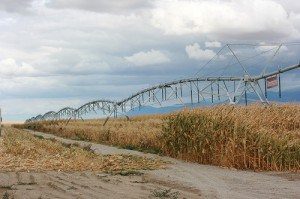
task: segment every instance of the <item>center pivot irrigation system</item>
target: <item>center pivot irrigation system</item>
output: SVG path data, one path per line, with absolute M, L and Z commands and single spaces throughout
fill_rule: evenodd
M 56 112 L 50 111 L 42 115 L 30 118 L 25 122 L 32 122 L 49 120 L 74 119 L 79 119 L 91 112 L 97 113 L 99 111 L 106 115 L 107 119 L 104 125 L 110 117 L 126 116 L 126 112 L 130 110 L 139 109 L 146 106 L 156 105 L 161 106 L 179 104 L 183 105 L 201 103 L 205 104 L 218 103 L 228 103 L 232 105 L 243 103 L 247 104 L 252 100 L 258 101 L 265 105 L 269 105 L 268 96 L 268 90 L 274 87 L 278 87 L 279 98 L 281 95 L 281 79 L 280 74 L 300 67 L 300 60 L 295 64 L 291 64 L 284 66 L 277 66 L 275 70 L 269 71 L 271 64 L 278 55 L 278 54 L 287 50 L 287 46 L 299 45 L 300 43 L 284 43 L 271 45 L 263 44 L 228 44 L 222 47 L 220 51 L 210 60 L 196 73 L 195 77 L 182 79 L 161 84 L 142 90 L 134 94 L 127 98 L 120 101 L 107 100 L 103 99 L 89 102 L 77 108 L 66 107 Z M 225 60 L 230 60 L 227 65 L 221 68 L 217 68 L 217 71 L 223 70 L 222 74 L 215 76 L 209 76 L 199 77 L 198 75 L 203 69 L 216 60 L 220 62 L 216 64 L 225 65 Z M 244 49 L 235 51 L 232 47 L 243 46 L 251 46 L 257 53 L 251 54 Z M 240 70 L 239 75 L 223 75 L 225 70 L 231 67 L 233 68 L 233 74 Z M 259 60 L 258 56 L 262 56 L 265 61 L 261 63 L 256 63 L 249 64 L 249 60 Z M 238 56 L 238 52 L 249 55 L 247 56 Z M 254 66 L 260 65 L 257 69 Z M 299 55 L 295 56 L 299 59 Z

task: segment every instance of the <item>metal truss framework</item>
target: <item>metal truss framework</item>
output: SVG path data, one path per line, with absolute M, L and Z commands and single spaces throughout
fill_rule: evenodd
M 265 73 L 266 69 L 258 76 L 251 76 L 245 67 L 240 63 L 244 73 L 244 76 L 230 77 L 215 77 L 191 78 L 183 79 L 162 84 L 145 89 L 142 90 L 121 101 L 101 100 L 92 101 L 85 104 L 76 109 L 69 107 L 65 107 L 57 112 L 51 111 L 48 112 L 43 115 L 39 115 L 26 120 L 26 122 L 66 119 L 70 120 L 71 118 L 76 119 L 82 118 L 83 115 L 93 112 L 101 111 L 104 115 L 116 117 L 121 114 L 126 116 L 125 113 L 129 110 L 139 109 L 144 106 L 156 104 L 161 105 L 172 102 L 183 104 L 188 103 L 192 104 L 202 102 L 209 103 L 213 103 L 217 101 L 220 103 L 226 102 L 232 105 L 237 104 L 243 100 L 247 105 L 249 98 L 249 94 L 256 97 L 262 104 L 268 105 L 267 86 L 266 82 L 269 77 L 279 76 L 279 96 L 281 93 L 280 74 L 300 67 L 300 63 L 269 73 Z M 236 56 L 236 58 L 239 63 L 239 59 Z M 280 45 L 276 53 L 281 47 Z M 235 56 L 234 52 L 232 51 L 233 55 Z
M 185 104 L 188 100 L 191 103 L 210 102 L 214 103 L 215 101 L 226 102 L 233 105 L 238 103 L 243 99 L 247 105 L 247 93 L 254 93 L 260 102 L 264 104 L 269 104 L 266 91 L 266 84 L 262 85 L 268 77 L 271 77 L 300 67 L 300 63 L 289 67 L 260 76 L 251 77 L 247 75 L 240 77 L 218 77 L 196 78 L 183 79 L 166 83 L 142 90 L 121 101 L 101 100 L 92 101 L 85 104 L 76 109 L 69 107 L 65 107 L 57 112 L 51 111 L 48 112 L 43 115 L 39 115 L 26 120 L 26 122 L 49 120 L 67 119 L 72 118 L 77 119 L 92 111 L 96 113 L 100 110 L 104 114 L 110 117 L 111 116 L 116 117 L 120 114 L 124 114 L 129 110 L 133 110 L 136 108 L 142 108 L 143 106 L 156 104 L 161 105 L 165 102 L 174 100 L 181 104 Z

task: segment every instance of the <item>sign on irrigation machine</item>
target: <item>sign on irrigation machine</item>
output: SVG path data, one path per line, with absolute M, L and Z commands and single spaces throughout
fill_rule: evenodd
M 270 89 L 278 86 L 278 80 L 277 76 L 274 76 L 266 79 L 267 85 L 267 89 Z

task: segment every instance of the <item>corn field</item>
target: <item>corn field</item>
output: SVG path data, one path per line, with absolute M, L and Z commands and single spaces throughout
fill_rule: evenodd
M 187 109 L 169 114 L 163 115 L 152 115 L 133 117 L 129 122 L 124 118 L 112 119 L 103 127 L 104 120 L 93 120 L 79 121 L 72 120 L 67 126 L 65 121 L 49 121 L 32 123 L 16 126 L 20 128 L 27 128 L 45 132 L 73 139 L 85 140 L 94 142 L 120 146 L 120 147 L 167 155 L 173 157 L 194 162 L 241 169 L 286 171 L 300 171 L 300 105 L 294 104 L 274 104 L 268 107 L 255 104 L 250 106 L 231 106 L 223 105 L 212 107 L 206 107 L 191 109 Z
M 263 107 L 255 105 L 250 107 L 240 106 L 242 107 L 219 106 L 212 108 L 204 108 L 192 110 L 185 110 L 168 116 L 166 124 L 163 128 L 163 138 L 164 142 L 162 147 L 164 152 L 168 155 L 205 164 L 209 164 L 236 168 L 241 169 L 268 170 L 275 170 L 279 171 L 288 170 L 300 170 L 300 106 L 279 106 Z

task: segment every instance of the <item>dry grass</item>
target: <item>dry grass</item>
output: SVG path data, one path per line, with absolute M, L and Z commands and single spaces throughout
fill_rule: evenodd
M 23 128 L 23 127 L 49 133 L 60 136 L 77 140 L 82 140 L 91 141 L 99 143 L 111 144 L 123 147 L 123 148 L 134 149 L 156 153 L 160 153 L 161 143 L 158 141 L 161 137 L 161 132 L 163 124 L 163 119 L 166 116 L 160 115 L 150 115 L 148 116 L 143 116 L 133 117 L 129 122 L 126 118 L 110 119 L 106 126 L 103 127 L 104 119 L 92 120 L 84 120 L 86 121 L 78 120 L 76 121 L 72 120 L 66 125 L 67 121 L 50 121 L 35 123 L 31 123 L 23 125 L 13 125 L 19 128 Z
M 55 141 L 39 139 L 23 131 L 11 128 L 4 128 L 5 134 L 0 141 L 0 171 L 44 171 L 48 170 L 69 171 L 76 171 L 91 170 L 115 172 L 118 171 L 128 171 L 146 169 L 154 169 L 163 168 L 164 164 L 161 160 L 153 159 L 149 159 L 141 157 L 125 155 L 110 155 L 100 156 L 76 146 L 65 147 L 60 143 Z
M 110 120 L 107 126 L 102 126 L 104 120 L 72 121 L 66 126 L 66 121 L 51 121 L 36 123 L 29 123 L 22 127 L 34 129 L 74 139 L 79 139 L 122 146 L 123 147 L 159 153 L 182 159 L 205 164 L 210 164 L 228 167 L 233 167 L 241 169 L 267 170 L 288 171 L 300 171 L 300 105 L 292 104 L 277 104 L 268 107 L 264 107 L 259 105 L 243 106 L 220 106 L 192 109 L 187 109 L 167 115 L 155 115 L 135 117 L 128 121 L 122 118 Z

